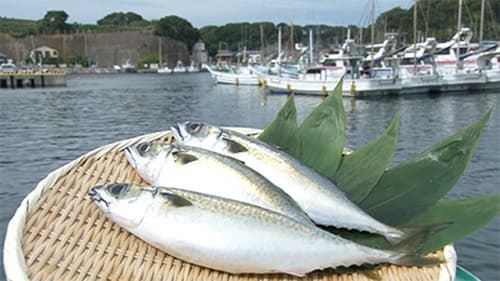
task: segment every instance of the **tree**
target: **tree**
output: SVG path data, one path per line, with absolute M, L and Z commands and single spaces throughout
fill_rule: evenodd
M 132 12 L 122 13 L 124 12 L 115 12 L 105 16 L 105 17 L 97 21 L 98 26 L 99 25 L 108 25 L 127 26 L 133 24 L 140 24 L 147 23 L 147 21 L 143 19 L 144 18 L 140 15 Z
M 41 33 L 46 33 L 50 34 L 70 32 L 72 28 L 71 29 L 71 25 L 67 24 L 66 21 L 69 16 L 65 11 L 59 11 L 54 10 L 50 11 L 48 10 L 43 19 L 39 20 L 39 28 Z
M 200 36 L 198 29 L 194 28 L 190 22 L 178 16 L 171 15 L 162 18 L 158 21 L 154 23 L 154 35 L 169 37 L 176 40 L 184 42 L 187 46 L 189 50 L 192 50 L 193 45 L 199 40 Z

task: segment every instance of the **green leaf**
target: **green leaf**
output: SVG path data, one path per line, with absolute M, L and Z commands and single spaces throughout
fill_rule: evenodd
M 431 208 L 412 219 L 408 224 L 415 225 L 450 223 L 447 227 L 440 231 L 427 238 L 419 253 L 425 254 L 436 250 L 454 241 L 461 239 L 485 226 L 499 214 L 500 210 L 500 195 L 494 195 L 468 199 L 452 200 L 440 202 Z
M 359 203 L 367 196 L 388 167 L 392 160 L 394 153 L 397 144 L 401 112 L 398 112 L 385 132 L 379 137 L 366 145 L 343 158 L 341 162 L 335 178 L 338 187 L 345 192 L 354 203 Z
M 396 225 L 405 223 L 413 217 L 435 205 L 456 183 L 465 170 L 470 159 L 478 143 L 484 128 L 491 114 L 491 109 L 482 119 L 465 129 L 439 143 L 429 150 L 389 170 L 383 175 L 367 197 L 360 203 L 361 207 L 374 217 L 386 223 Z
M 342 99 L 342 89 L 343 79 L 342 77 L 333 92 L 317 107 L 313 110 L 300 126 L 299 131 L 301 141 L 300 160 L 305 164 L 313 168 L 322 175 L 333 178 L 341 159 L 345 141 L 345 117 Z
M 294 99 L 294 94 L 290 95 L 285 104 L 280 110 L 274 121 L 259 135 L 258 139 L 267 143 L 277 146 L 282 150 L 295 157 L 298 158 L 299 154 L 300 142 L 298 131 L 297 114 Z

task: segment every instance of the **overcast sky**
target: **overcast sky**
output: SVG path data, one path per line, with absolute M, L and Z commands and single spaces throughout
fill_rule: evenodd
M 365 25 L 369 22 L 370 0 L 244 0 L 141 0 L 78 0 L 0 0 L 0 17 L 35 19 L 42 19 L 47 10 L 64 10 L 69 16 L 68 22 L 89 23 L 94 24 L 99 19 L 113 12 L 126 12 L 131 11 L 139 14 L 148 20 L 157 19 L 169 15 L 176 15 L 186 19 L 198 28 L 208 25 L 222 25 L 232 22 L 247 22 L 270 21 L 276 23 L 284 22 L 302 25 L 309 24 L 345 25 L 349 24 Z M 394 7 L 409 8 L 414 0 L 375 0 L 377 15 Z

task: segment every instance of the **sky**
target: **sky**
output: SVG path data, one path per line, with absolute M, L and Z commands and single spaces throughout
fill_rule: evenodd
M 365 25 L 369 24 L 370 0 L 255 0 L 251 1 L 245 0 L 141 0 L 78 0 L 0 0 L 0 17 L 16 18 L 37 20 L 43 18 L 47 10 L 64 10 L 69 16 L 67 23 L 75 22 L 93 24 L 98 20 L 113 12 L 135 12 L 147 20 L 158 19 L 170 15 L 177 15 L 189 21 L 197 28 L 209 25 L 222 25 L 233 22 L 249 22 L 270 21 L 276 24 L 281 22 L 301 25 L 312 24 L 343 25 Z M 375 0 L 375 11 L 376 15 L 398 6 L 405 9 L 409 8 L 414 0 Z

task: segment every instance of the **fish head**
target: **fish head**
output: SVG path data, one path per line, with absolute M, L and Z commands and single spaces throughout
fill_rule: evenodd
M 140 143 L 128 146 L 125 150 L 126 157 L 131 165 L 143 179 L 150 183 L 154 183 L 159 177 L 166 158 L 172 150 L 172 145 L 155 142 L 142 142 Z
M 142 187 L 131 184 L 114 183 L 114 184 L 103 185 L 92 188 L 88 193 L 92 201 L 113 221 L 129 229 L 137 227 L 142 221 L 154 198 L 155 191 L 151 188 Z
M 196 147 L 200 147 L 208 149 L 213 149 L 220 145 L 221 141 L 221 137 L 223 134 L 223 130 L 219 127 L 200 122 L 189 121 L 182 123 L 178 123 L 171 127 L 171 130 L 177 142 L 187 145 Z

